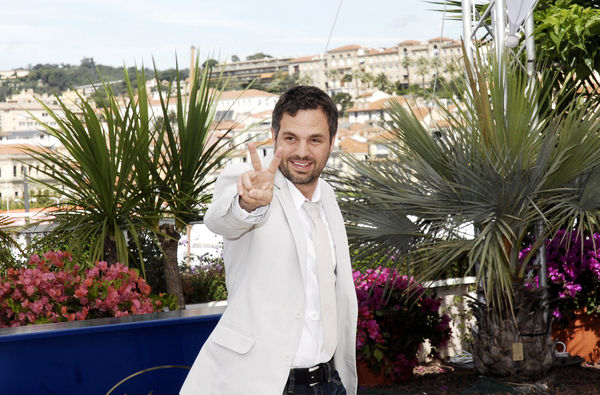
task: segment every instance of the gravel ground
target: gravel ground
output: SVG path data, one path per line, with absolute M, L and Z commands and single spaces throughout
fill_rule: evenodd
M 552 368 L 546 377 L 536 382 L 524 383 L 515 383 L 479 376 L 471 369 L 457 369 L 439 362 L 428 365 L 423 365 L 415 368 L 416 377 L 412 382 L 400 385 L 372 387 L 361 387 L 359 382 L 359 395 L 421 394 L 419 395 L 434 394 L 444 395 L 457 394 L 463 395 L 472 394 L 555 394 L 566 395 L 575 394 L 579 395 L 600 394 L 600 364 L 580 363 Z

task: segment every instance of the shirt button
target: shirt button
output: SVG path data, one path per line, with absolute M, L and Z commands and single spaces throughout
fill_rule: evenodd
M 286 360 L 289 360 L 290 358 L 290 354 L 286 354 L 285 357 Z
M 318 320 L 319 319 L 319 315 L 318 312 L 314 311 L 310 311 L 308 315 L 310 319 L 314 320 Z
M 300 319 L 302 318 L 302 314 L 301 312 L 297 312 L 296 317 L 298 318 L 296 319 Z

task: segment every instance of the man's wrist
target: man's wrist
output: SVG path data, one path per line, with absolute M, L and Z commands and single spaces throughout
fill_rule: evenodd
M 232 206 L 233 213 L 235 216 L 243 221 L 251 223 L 257 223 L 261 221 L 264 217 L 268 210 L 269 205 L 255 207 L 253 210 L 249 211 L 241 205 L 245 203 L 239 195 L 236 195 L 234 202 Z
M 239 199 L 239 203 L 240 207 L 246 211 L 246 212 L 251 213 L 259 207 L 261 206 L 256 205 L 251 205 L 244 201 L 242 197 L 240 195 Z

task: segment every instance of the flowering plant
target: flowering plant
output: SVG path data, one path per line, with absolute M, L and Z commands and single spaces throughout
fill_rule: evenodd
M 162 295 L 156 296 L 150 295 L 150 286 L 141 278 L 136 270 L 127 268 L 121 264 L 109 265 L 105 262 L 97 262 L 93 267 L 83 270 L 77 265 L 68 265 L 72 258 L 68 252 L 46 252 L 42 257 L 32 254 L 27 265 L 19 269 L 9 268 L 0 278 L 0 327 L 16 326 L 64 321 L 82 320 L 88 318 L 115 317 L 159 311 L 165 306 L 172 306 L 172 300 Z
M 221 253 L 216 257 L 209 254 L 208 253 L 195 258 L 196 262 L 192 265 L 184 264 L 180 264 L 180 271 L 182 279 L 182 286 L 185 299 L 187 303 L 203 303 L 213 301 L 227 300 L 227 292 L 225 278 L 225 272 L 223 260 L 222 249 Z
M 555 317 L 560 323 L 565 324 L 571 319 L 574 311 L 586 309 L 588 313 L 600 313 L 600 234 L 584 235 L 583 240 L 577 231 L 568 232 L 564 230 L 559 230 L 552 239 L 546 240 L 546 260 L 548 277 L 549 303 Z M 528 247 L 520 252 L 519 259 L 524 259 L 531 249 Z M 538 279 L 536 275 L 530 286 L 539 286 Z
M 373 370 L 382 371 L 396 382 L 404 382 L 413 378 L 413 369 L 418 363 L 417 352 L 420 345 L 427 339 L 431 342 L 431 356 L 437 356 L 437 348 L 442 347 L 448 342 L 451 333 L 449 315 L 439 315 L 440 299 L 427 296 L 425 288 L 406 275 L 401 275 L 395 270 L 379 267 L 375 269 L 367 269 L 364 273 L 354 271 L 354 280 L 357 294 L 359 311 L 358 316 L 357 344 L 358 360 L 363 361 Z

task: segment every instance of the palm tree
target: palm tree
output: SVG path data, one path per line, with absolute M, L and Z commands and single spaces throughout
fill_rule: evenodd
M 18 231 L 17 227 L 14 226 L 14 220 L 7 216 L 0 216 L 0 241 L 2 244 L 0 248 L 0 275 L 4 273 L 6 269 L 15 265 L 17 261 L 13 255 L 12 247 L 22 253 L 24 252 L 14 237 L 14 233 Z
M 40 101 L 57 126 L 36 119 L 50 135 L 58 139 L 64 150 L 28 150 L 29 155 L 41 163 L 39 171 L 47 177 L 36 181 L 55 193 L 64 197 L 58 206 L 59 210 L 53 213 L 54 219 L 50 236 L 59 242 L 66 244 L 68 249 L 79 254 L 89 249 L 90 262 L 103 259 L 110 263 L 120 262 L 128 264 L 128 251 L 125 231 L 135 237 L 155 213 L 139 213 L 138 205 L 147 191 L 134 185 L 133 178 L 136 163 L 144 148 L 139 142 L 146 132 L 135 128 L 136 111 L 134 98 L 129 95 L 123 109 L 109 85 L 105 83 L 102 88 L 105 97 L 105 106 L 99 111 L 83 97 L 79 96 L 78 112 L 74 111 L 64 102 L 57 98 L 61 111 L 53 110 Z
M 222 165 L 233 148 L 228 138 L 229 131 L 219 136 L 212 134 L 216 103 L 221 92 L 210 88 L 211 81 L 216 78 L 210 66 L 199 70 L 197 58 L 196 65 L 191 79 L 189 95 L 185 98 L 178 72 L 175 84 L 175 96 L 171 97 L 170 93 L 166 96 L 159 92 L 162 122 L 162 127 L 157 130 L 153 140 L 154 148 L 147 167 L 154 181 L 144 181 L 154 186 L 158 192 L 157 199 L 147 202 L 149 207 L 161 208 L 163 215 L 171 219 L 155 228 L 163 253 L 163 264 L 167 288 L 167 292 L 177 295 L 180 307 L 185 307 L 177 260 L 177 245 L 182 233 L 191 223 L 202 221 L 206 205 L 212 197 L 212 187 L 218 167 Z M 170 99 L 175 99 L 177 105 L 173 112 L 169 107 Z
M 184 95 L 178 68 L 176 69 L 175 94 L 172 98 L 170 85 L 167 96 L 159 89 L 161 117 L 152 113 L 145 88 L 146 80 L 144 70 L 136 74 L 137 92 L 134 88 L 126 69 L 124 79 L 128 90 L 124 108 L 119 108 L 118 99 L 107 84 L 104 88 L 108 105 L 99 114 L 85 98 L 80 98 L 83 121 L 60 100 L 64 119 L 47 107 L 45 108 L 59 126 L 53 127 L 38 120 L 66 149 L 66 153 L 30 150 L 30 155 L 42 163 L 44 173 L 51 181 L 38 180 L 50 189 L 66 196 L 55 215 L 55 223 L 51 233 L 67 243 L 70 249 L 81 252 L 90 247 L 90 260 L 106 259 L 109 263 L 129 261 L 125 230 L 133 238 L 141 255 L 138 234 L 141 230 L 150 231 L 157 237 L 162 250 L 167 292 L 177 296 L 180 307 L 185 307 L 177 262 L 177 247 L 181 232 L 191 223 L 202 220 L 205 204 L 211 197 L 211 186 L 215 179 L 212 172 L 223 162 L 230 151 L 227 133 L 220 136 L 212 136 L 211 131 L 219 91 L 208 87 L 215 79 L 210 66 L 200 70 L 197 58 L 189 93 Z M 170 106 L 171 101 L 176 105 L 174 111 Z M 139 256 L 143 271 L 143 257 Z M 171 222 L 161 223 L 166 218 Z
M 422 80 L 422 87 L 424 91 L 425 89 L 425 76 L 429 73 L 430 67 L 430 62 L 427 58 L 423 57 L 419 57 L 414 63 L 417 69 L 416 70 L 417 74 L 421 76 Z
M 474 357 L 477 370 L 483 374 L 493 375 L 540 376 L 551 367 L 554 349 L 549 333 L 550 321 L 544 310 L 543 289 L 526 287 L 534 257 L 546 238 L 561 227 L 585 231 L 597 226 L 600 216 L 600 195 L 597 191 L 600 179 L 600 124 L 597 120 L 598 109 L 587 102 L 571 104 L 569 111 L 559 113 L 537 105 L 550 91 L 541 86 L 531 86 L 521 71 L 489 59 L 487 67 L 479 68 L 466 62 L 469 86 L 455 101 L 457 112 L 446 111 L 446 118 L 450 125 L 442 139 L 434 136 L 407 110 L 394 102 L 389 109 L 391 137 L 388 142 L 390 160 L 367 163 L 349 157 L 345 159 L 355 173 L 335 180 L 340 188 L 350 244 L 366 253 L 398 254 L 410 251 L 414 269 L 420 280 L 436 279 L 459 257 L 466 258 L 476 273 L 482 298 L 473 307 L 478 322 L 474 337 Z M 533 242 L 532 251 L 524 261 L 519 260 L 518 251 L 528 242 Z M 513 361 L 513 343 L 516 348 L 523 347 L 523 361 Z M 536 235 L 533 230 L 536 224 L 541 228 Z
M 402 57 L 401 63 L 402 67 L 404 67 L 406 71 L 406 87 L 408 88 L 410 85 L 410 75 L 409 70 L 413 63 L 412 59 L 409 57 L 407 53 L 405 53 L 403 59 Z
M 379 73 L 375 78 L 373 82 L 376 88 L 380 90 L 388 93 L 391 91 L 391 87 L 392 85 L 387 76 L 383 73 Z

